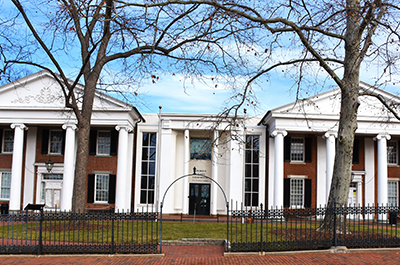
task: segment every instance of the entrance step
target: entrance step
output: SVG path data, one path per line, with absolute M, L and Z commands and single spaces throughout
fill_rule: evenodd
M 216 239 L 198 238 L 182 238 L 182 240 L 163 240 L 162 243 L 164 245 L 213 245 L 224 246 L 225 244 L 226 239 Z

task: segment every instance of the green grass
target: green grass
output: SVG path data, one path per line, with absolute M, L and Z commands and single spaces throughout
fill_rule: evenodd
M 110 243 L 112 239 L 112 235 L 111 222 L 86 222 L 86 228 L 81 227 L 79 231 L 75 230 L 64 230 L 64 227 L 68 227 L 68 221 L 62 221 L 60 222 L 45 222 L 43 225 L 44 229 L 42 235 L 44 241 L 67 242 L 98 243 Z M 227 235 L 227 227 L 226 223 L 190 223 L 162 222 L 162 236 L 163 240 L 180 240 L 183 238 L 199 238 L 226 239 Z M 116 221 L 114 231 L 114 242 L 118 244 L 130 243 L 131 244 L 141 244 L 158 243 L 160 235 L 160 223 L 154 222 L 136 222 Z M 17 225 L 8 225 L 0 226 L 0 238 L 12 238 L 22 240 L 37 240 L 39 237 L 38 224 L 29 224 L 21 223 Z M 260 236 L 261 224 L 254 225 L 235 223 L 232 228 L 229 226 L 229 240 L 232 242 L 251 242 L 260 241 Z M 285 223 L 276 222 L 263 225 L 263 241 L 269 242 L 286 241 L 284 237 L 269 233 L 269 231 L 277 229 L 316 229 L 319 224 L 313 223 L 291 224 L 287 227 Z M 354 227 L 350 226 L 350 230 L 363 231 L 378 232 L 400 236 L 400 230 L 396 233 L 395 229 L 376 227 L 358 226 Z

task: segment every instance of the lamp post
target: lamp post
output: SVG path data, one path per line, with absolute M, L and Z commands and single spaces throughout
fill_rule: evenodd
M 48 172 L 51 172 L 52 168 L 53 170 L 54 162 L 49 159 L 46 163 L 45 161 L 45 166 Z

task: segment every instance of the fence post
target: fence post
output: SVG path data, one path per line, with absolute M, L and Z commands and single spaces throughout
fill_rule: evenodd
M 226 251 L 229 251 L 230 253 L 229 244 L 229 202 L 226 202 L 227 214 L 227 234 L 226 247 Z
M 111 256 L 114 252 L 114 218 L 115 214 L 114 212 L 111 216 L 112 220 L 112 228 L 111 243 L 111 248 L 110 252 Z
M 43 215 L 43 209 L 40 210 L 39 228 L 39 240 L 38 251 L 38 255 L 41 255 L 42 251 L 43 244 L 42 239 L 43 218 L 44 218 Z
M 261 235 L 260 237 L 261 243 L 261 252 L 263 252 L 263 205 L 261 202 L 261 213 L 260 211 L 261 225 L 260 231 Z

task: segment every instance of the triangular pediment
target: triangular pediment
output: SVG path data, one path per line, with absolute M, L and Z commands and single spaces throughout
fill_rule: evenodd
M 333 115 L 337 116 L 340 114 L 341 102 L 341 90 L 338 88 L 292 103 L 271 110 L 270 112 L 276 114 L 298 114 L 311 116 L 318 115 L 328 116 Z M 400 98 L 397 96 L 386 91 L 369 85 L 363 82 L 360 82 L 360 92 L 362 96 L 359 97 L 360 105 L 358 111 L 358 118 L 385 115 L 387 118 L 387 113 L 381 101 L 376 97 L 366 94 L 380 95 L 384 100 L 390 104 L 395 105 L 400 103 Z
M 61 88 L 52 75 L 45 71 L 42 71 L 18 80 L 0 87 L 0 108 L 19 109 L 28 109 L 32 108 L 37 109 L 65 109 L 65 99 Z M 96 92 L 93 110 L 123 110 L 132 109 L 132 106 L 102 93 Z M 76 89 L 77 99 L 82 92 L 84 88 L 80 85 L 78 85 Z

